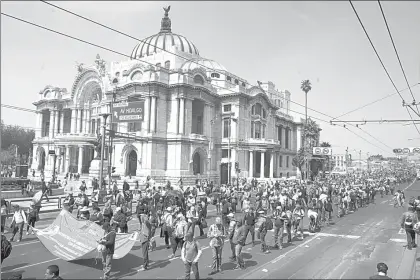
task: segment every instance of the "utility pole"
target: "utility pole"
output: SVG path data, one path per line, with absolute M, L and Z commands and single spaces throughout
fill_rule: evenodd
M 111 185 L 111 176 L 112 172 L 111 171 L 112 167 L 112 163 L 113 145 L 113 130 L 112 132 L 110 131 L 109 134 L 109 145 L 108 152 L 109 156 L 108 163 L 108 184 Z M 113 120 L 113 106 L 116 98 L 117 86 L 118 81 L 114 79 L 113 84 L 114 82 L 115 87 L 113 93 L 113 97 L 112 97 L 110 106 L 111 108 L 110 112 L 111 112 L 110 126 L 110 130 L 112 130 Z
M 105 143 L 106 135 L 105 137 L 106 129 L 106 121 L 108 117 L 111 114 L 107 113 L 100 114 L 103 118 L 102 134 L 101 149 L 100 164 L 99 183 L 102 189 L 106 188 L 104 187 L 106 186 L 102 185 L 103 179 L 103 173 L 104 161 L 105 147 Z
M 55 152 L 53 155 L 53 172 L 52 179 L 52 183 L 55 183 L 56 175 L 56 162 L 57 156 Z

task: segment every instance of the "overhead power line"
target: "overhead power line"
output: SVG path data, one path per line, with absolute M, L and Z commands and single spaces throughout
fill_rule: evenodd
M 344 120 L 339 120 L 335 121 L 333 120 L 329 122 L 334 123 L 365 123 L 363 124 L 370 123 L 390 123 L 399 122 L 397 123 L 406 122 L 412 122 L 412 120 L 386 120 L 382 119 L 380 120 Z
M 405 72 L 395 44 L 389 27 L 388 23 L 386 18 L 381 4 L 379 0 L 378 1 L 378 3 L 384 20 L 388 33 L 394 49 L 396 55 L 401 69 L 407 85 L 409 88 L 409 90 L 413 99 L 413 104 L 415 104 L 416 102 L 414 95 L 409 85 L 407 77 Z M 420 113 L 419 109 L 417 104 L 416 104 L 417 112 Z
M 110 52 L 118 54 L 122 56 L 131 58 L 131 56 L 111 49 L 82 39 L 73 36 L 54 30 L 47 27 L 43 26 L 37 24 L 8 14 L 2 12 L 1 15 L 11 18 L 16 20 L 48 31 L 80 42 L 99 48 Z M 133 58 L 133 59 L 150 65 L 155 66 L 155 65 L 151 63 L 137 58 Z M 231 89 L 227 88 L 216 85 L 213 85 L 213 86 L 230 91 L 234 93 L 236 92 Z M 318 118 L 311 116 L 308 117 L 322 121 L 326 123 L 329 123 L 329 121 Z M 303 115 L 303 113 L 298 112 L 288 109 L 292 112 L 294 112 Z M 322 114 L 332 118 L 332 116 L 327 115 L 321 112 L 320 113 Z M 23 108 L 26 110 L 30 110 L 31 109 L 27 109 Z M 2 106 L 4 105 L 3 103 Z M 10 106 L 12 105 L 7 105 Z M 300 105 L 303 106 L 305 105 Z
M 384 70 L 393 86 L 396 91 L 404 103 L 405 103 L 405 101 L 395 84 L 390 75 L 382 60 L 377 51 L 366 29 L 353 4 L 351 0 L 349 0 L 349 2 L 366 36 L 370 43 L 370 44 L 374 51 Z M 408 114 L 409 112 L 410 117 L 413 121 L 413 123 L 416 128 L 416 129 L 420 135 L 420 132 L 412 117 L 412 116 L 408 109 L 406 107 Z M 420 114 L 416 113 L 416 114 L 420 116 Z

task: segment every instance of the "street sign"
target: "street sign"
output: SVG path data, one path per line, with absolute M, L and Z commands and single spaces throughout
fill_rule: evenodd
M 393 152 L 398 155 L 405 154 L 403 155 L 420 154 L 420 147 L 408 147 L 406 148 L 399 148 L 393 149 Z
M 132 102 L 122 101 L 124 102 L 114 103 L 113 105 L 112 114 L 112 118 L 113 122 L 118 122 L 116 123 L 125 122 L 138 122 L 143 121 L 144 103 L 144 101 L 138 101 Z
M 49 153 L 47 154 L 51 155 L 55 155 L 55 151 L 53 150 L 49 150 Z
M 327 147 L 313 147 L 313 155 L 324 155 L 322 156 L 332 155 L 332 149 Z

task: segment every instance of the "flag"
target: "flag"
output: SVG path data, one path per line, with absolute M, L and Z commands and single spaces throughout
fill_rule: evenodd
M 93 222 L 85 220 L 78 220 L 67 211 L 66 210 L 62 210 L 53 223 L 45 229 L 34 229 L 35 234 L 48 251 L 55 256 L 66 261 L 70 261 L 85 258 L 97 249 L 98 241 L 106 234 L 100 226 Z M 115 242 L 114 259 L 119 259 L 128 254 L 138 239 L 138 232 L 130 234 L 117 234 Z

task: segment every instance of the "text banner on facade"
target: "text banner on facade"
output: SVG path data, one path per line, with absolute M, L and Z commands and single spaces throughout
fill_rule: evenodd
M 124 101 L 122 102 L 114 103 L 113 106 L 112 112 L 113 118 L 113 122 L 118 122 L 116 123 L 125 122 L 138 122 L 143 121 L 144 103 L 144 101 Z

